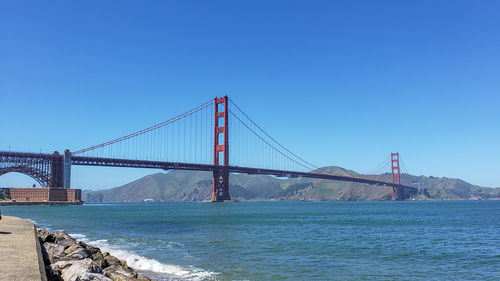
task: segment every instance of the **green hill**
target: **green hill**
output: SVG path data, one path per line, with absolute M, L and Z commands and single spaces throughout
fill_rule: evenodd
M 243 200 L 378 200 L 390 200 L 392 192 L 390 187 L 374 186 L 358 183 L 335 181 L 329 180 L 300 178 L 284 179 L 271 176 L 261 175 L 230 174 L 230 189 L 232 198 Z M 157 173 L 149 175 L 122 186 L 105 190 L 83 192 L 83 200 L 87 202 L 138 202 L 147 199 L 158 201 L 201 201 L 209 199 L 212 186 L 212 172 L 183 171 L 178 170 L 165 173 Z M 467 199 L 476 197 L 486 199 L 500 196 L 500 189 L 481 187 L 473 185 L 459 179 L 418 176 L 403 174 L 401 178 L 402 183 L 418 187 L 420 191 L 411 197 L 417 199 Z M 353 171 L 333 166 L 321 168 L 317 172 L 348 176 L 361 176 Z M 363 176 L 367 178 L 390 181 L 391 175 L 387 174 Z

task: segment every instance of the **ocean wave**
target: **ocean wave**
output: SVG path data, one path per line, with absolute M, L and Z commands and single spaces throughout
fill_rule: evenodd
M 86 236 L 83 234 L 79 234 L 75 233 L 77 234 L 69 234 L 69 235 L 78 240 L 82 240 L 83 242 L 84 238 L 86 241 Z
M 187 267 L 176 265 L 162 263 L 154 259 L 151 259 L 137 254 L 131 251 L 123 249 L 115 245 L 109 244 L 107 240 L 103 239 L 99 240 L 90 240 L 83 234 L 74 233 L 76 234 L 69 234 L 75 238 L 93 246 L 100 248 L 102 252 L 108 252 L 119 259 L 126 261 L 129 266 L 148 275 L 155 275 L 154 278 L 162 278 L 165 280 L 187 280 L 192 281 L 211 280 L 215 280 L 218 273 L 201 269 L 193 266 Z

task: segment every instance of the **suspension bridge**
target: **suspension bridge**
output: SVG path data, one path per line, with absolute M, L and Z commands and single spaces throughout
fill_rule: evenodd
M 392 200 L 404 200 L 407 194 L 418 192 L 416 187 L 401 183 L 400 158 L 399 153 L 391 153 L 389 161 L 392 181 L 376 179 L 367 175 L 353 176 L 333 175 L 314 165 L 292 152 L 272 137 L 258 125 L 230 98 L 226 96 L 210 100 L 192 109 L 165 121 L 116 139 L 71 152 L 66 149 L 62 155 L 57 152 L 51 154 L 22 152 L 0 151 L 0 176 L 10 172 L 17 172 L 30 176 L 42 186 L 67 188 L 71 187 L 71 169 L 72 165 L 87 166 L 124 167 L 175 170 L 209 171 L 213 173 L 213 181 L 211 202 L 231 201 L 229 186 L 229 173 L 258 174 L 292 178 L 299 177 L 354 182 L 392 188 Z

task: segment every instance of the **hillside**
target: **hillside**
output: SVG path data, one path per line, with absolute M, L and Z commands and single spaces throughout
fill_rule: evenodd
M 391 196 L 391 189 L 387 187 L 366 185 L 366 184 L 316 179 L 282 179 L 270 176 L 262 175 L 230 174 L 230 188 L 232 198 L 243 200 L 378 200 L 389 200 Z M 201 201 L 209 199 L 212 182 L 211 172 L 179 171 L 165 173 L 157 173 L 149 175 L 122 186 L 104 190 L 83 192 L 83 200 L 87 202 L 138 202 L 147 199 L 158 201 Z M 403 174 L 401 178 L 403 183 L 419 187 L 420 192 L 411 196 L 416 199 L 467 199 L 475 197 L 486 198 L 500 197 L 500 189 L 481 187 L 473 185 L 459 179 L 418 176 Z M 361 176 L 355 172 L 338 167 L 324 167 L 319 171 L 338 175 Z M 390 174 L 365 176 L 366 178 L 390 180 Z

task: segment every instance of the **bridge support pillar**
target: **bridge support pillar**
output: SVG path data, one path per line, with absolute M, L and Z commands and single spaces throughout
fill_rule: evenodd
M 230 200 L 229 189 L 229 169 L 228 171 L 229 161 L 228 136 L 228 97 L 225 96 L 221 98 L 215 98 L 214 130 L 213 165 L 216 166 L 213 171 L 213 189 L 211 197 L 211 202 L 218 202 Z
M 224 168 L 220 168 L 220 169 L 213 171 L 213 190 L 211 198 L 212 203 L 213 202 L 220 202 L 224 201 L 231 200 L 229 193 L 229 173 L 228 169 Z
M 67 189 L 71 188 L 70 187 L 71 177 L 71 153 L 67 148 L 64 152 L 63 157 L 63 187 Z

